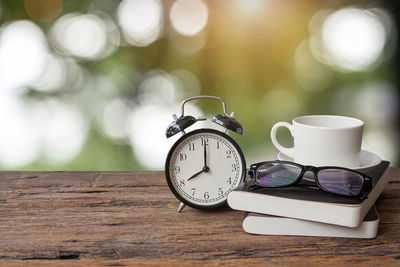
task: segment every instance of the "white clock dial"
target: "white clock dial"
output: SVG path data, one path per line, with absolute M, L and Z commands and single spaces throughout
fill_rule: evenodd
M 243 181 L 245 164 L 243 156 L 237 144 L 228 136 L 215 130 L 206 129 L 202 129 L 183 137 L 178 141 L 176 146 L 172 149 L 168 157 L 167 161 L 169 172 L 169 181 L 175 192 L 186 202 L 199 206 L 214 206 L 226 201 L 228 193 L 238 186 Z

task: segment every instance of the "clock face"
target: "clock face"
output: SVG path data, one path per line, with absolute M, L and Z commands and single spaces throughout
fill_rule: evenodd
M 190 132 L 181 137 L 174 145 L 171 149 L 168 155 L 166 165 L 166 177 L 171 190 L 181 201 L 190 206 L 198 208 L 212 208 L 221 206 L 226 203 L 227 195 L 241 183 L 244 179 L 246 166 L 243 155 L 239 147 L 235 141 L 224 133 L 211 129 L 201 129 Z

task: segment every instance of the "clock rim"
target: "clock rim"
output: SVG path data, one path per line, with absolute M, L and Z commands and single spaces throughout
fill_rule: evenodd
M 231 143 L 238 152 L 240 160 L 243 166 L 239 184 L 238 186 L 244 182 L 246 174 L 246 164 L 244 156 L 242 151 L 240 147 L 234 139 L 225 133 L 222 132 L 215 129 L 207 128 L 200 128 L 202 129 L 197 129 L 185 134 L 178 139 L 173 145 L 170 149 L 167 156 L 165 164 L 165 170 L 164 168 L 165 175 L 169 188 L 178 200 L 189 206 L 193 208 L 205 210 L 212 210 L 222 208 L 227 206 L 227 200 L 228 194 L 223 201 L 217 204 L 211 205 L 200 205 L 189 201 L 181 196 L 177 191 L 172 183 L 169 171 L 169 167 L 172 155 L 173 152 L 178 145 L 184 140 L 188 138 L 193 135 L 200 133 L 212 133 L 220 136 L 226 139 Z

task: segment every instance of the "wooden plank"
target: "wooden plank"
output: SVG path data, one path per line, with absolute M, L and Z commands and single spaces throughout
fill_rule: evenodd
M 18 265 L 22 263 L 28 263 L 39 266 L 76 264 L 89 265 L 172 264 L 196 265 L 201 264 L 233 264 L 248 263 L 261 264 L 267 262 L 271 264 L 311 262 L 322 264 L 343 264 L 360 265 L 381 263 L 400 264 L 400 169 L 390 168 L 392 179 L 377 203 L 378 212 L 381 217 L 378 238 L 369 240 L 317 237 L 261 236 L 247 235 L 242 229 L 241 225 L 244 213 L 227 209 L 220 211 L 208 212 L 187 208 L 180 214 L 176 211 L 178 203 L 168 188 L 162 172 L 0 172 L 0 264 Z

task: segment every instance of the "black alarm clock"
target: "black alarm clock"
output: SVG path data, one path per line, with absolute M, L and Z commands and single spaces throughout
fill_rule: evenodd
M 182 103 L 182 112 L 179 118 L 174 114 L 174 120 L 168 127 L 166 131 L 167 138 L 171 137 L 179 132 L 183 134 L 174 144 L 168 153 L 165 165 L 165 175 L 169 188 L 173 193 L 181 202 L 178 209 L 179 213 L 187 205 L 194 208 L 203 209 L 216 209 L 227 205 L 227 195 L 240 184 L 244 182 L 246 166 L 245 159 L 239 146 L 231 137 L 226 134 L 226 130 L 230 130 L 241 135 L 243 134 L 243 128 L 239 122 L 234 118 L 234 111 L 229 116 L 226 112 L 226 108 L 225 103 L 222 98 L 214 96 L 199 96 L 186 99 Z M 223 114 L 215 115 L 212 119 L 213 122 L 223 127 L 225 131 L 208 128 L 199 129 L 186 133 L 185 129 L 197 122 L 201 120 L 206 120 L 206 117 L 195 118 L 189 115 L 184 115 L 184 105 L 188 102 L 198 99 L 208 99 L 219 100 L 223 106 Z

